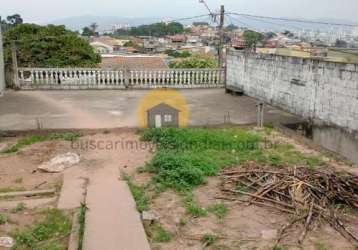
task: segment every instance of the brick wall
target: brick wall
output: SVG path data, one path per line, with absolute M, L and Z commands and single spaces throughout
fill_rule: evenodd
M 227 86 L 234 86 L 243 89 L 244 93 L 250 96 L 255 97 L 295 114 L 308 118 L 316 119 L 329 125 L 335 125 L 353 131 L 358 131 L 358 65 L 354 64 L 350 64 L 326 62 L 318 60 L 272 55 L 246 53 L 232 50 L 228 52 L 227 61 Z

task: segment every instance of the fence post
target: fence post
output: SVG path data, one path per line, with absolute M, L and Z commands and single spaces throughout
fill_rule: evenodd
M 2 36 L 1 23 L 0 25 L 0 96 L 2 96 L 4 92 L 5 88 L 5 73 L 4 58 L 3 47 Z
M 129 88 L 130 84 L 130 71 L 126 66 L 124 69 L 124 85 L 126 89 Z
M 17 56 L 16 45 L 14 41 L 13 40 L 11 48 L 12 56 L 13 73 L 14 79 L 14 83 L 16 88 L 20 88 L 19 84 L 18 69 Z

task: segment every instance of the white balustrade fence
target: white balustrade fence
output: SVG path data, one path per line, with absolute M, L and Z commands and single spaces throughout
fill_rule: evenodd
M 144 89 L 168 87 L 169 88 L 219 88 L 224 86 L 225 77 L 222 69 L 182 69 L 136 70 L 115 70 L 72 68 L 19 68 L 18 71 L 19 78 L 18 87 L 22 89 L 132 89 Z

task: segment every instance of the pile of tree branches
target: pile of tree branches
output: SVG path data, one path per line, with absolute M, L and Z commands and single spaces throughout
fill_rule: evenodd
M 358 209 L 358 177 L 347 173 L 337 173 L 332 170 L 312 170 L 304 167 L 300 167 L 289 169 L 277 169 L 258 167 L 252 162 L 243 167 L 238 168 L 226 169 L 221 173 L 222 181 L 221 191 L 228 200 L 237 200 L 273 208 L 293 215 L 293 220 L 286 225 L 282 227 L 277 242 L 278 244 L 287 230 L 297 223 L 303 223 L 303 230 L 299 238 L 299 243 L 302 244 L 308 232 L 312 229 L 312 225 L 314 221 L 325 221 L 329 224 L 346 238 L 355 243 L 358 243 L 358 237 L 347 228 L 339 217 L 338 207 L 344 206 L 354 209 Z M 239 195 L 244 195 L 251 198 L 244 200 L 240 199 Z

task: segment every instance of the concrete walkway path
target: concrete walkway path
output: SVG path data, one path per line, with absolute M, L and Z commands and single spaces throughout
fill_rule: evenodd
M 150 248 L 139 214 L 136 210 L 136 206 L 126 182 L 118 179 L 119 176 L 107 171 L 102 171 L 91 178 L 87 190 L 87 196 L 86 200 L 88 209 L 86 215 L 86 224 L 83 250 L 149 250 Z
M 126 170 L 131 172 L 135 171 L 137 167 L 143 165 L 150 157 L 149 149 L 142 150 L 131 147 L 127 148 L 123 147 L 116 150 L 111 150 L 99 148 L 93 150 L 79 149 L 75 152 L 80 155 L 81 159 L 79 165 L 73 167 L 65 170 L 63 184 L 58 205 L 58 209 L 75 209 L 80 207 L 81 203 L 85 201 L 87 207 L 83 248 L 85 250 L 149 250 L 150 248 L 142 222 L 134 200 L 126 182 L 121 179 L 120 171 Z M 118 141 L 138 143 L 139 137 L 132 132 L 121 132 L 117 134 L 99 134 L 91 136 L 86 136 L 79 139 L 83 142 L 89 141 L 96 142 L 113 142 Z

